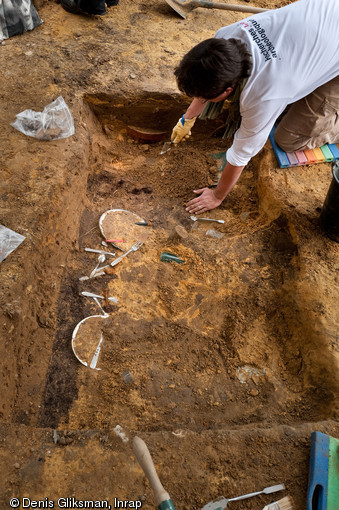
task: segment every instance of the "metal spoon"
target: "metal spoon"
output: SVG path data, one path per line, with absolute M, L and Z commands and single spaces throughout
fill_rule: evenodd
M 94 268 L 89 277 L 89 278 L 93 278 L 95 275 L 98 268 L 101 263 L 105 262 L 106 258 L 105 255 L 101 254 L 98 257 L 98 263 L 96 267 Z

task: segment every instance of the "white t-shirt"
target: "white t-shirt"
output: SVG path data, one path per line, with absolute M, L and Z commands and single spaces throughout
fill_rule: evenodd
M 257 14 L 229 26 L 221 28 L 216 34 L 216 38 L 236 38 L 245 43 L 252 55 L 253 63 L 252 72 L 240 96 L 241 125 L 235 134 L 232 147 L 227 151 L 227 161 L 236 166 L 244 166 L 264 145 L 276 119 L 284 110 L 286 106 L 306 96 L 317 88 L 339 75 L 339 0 L 300 0 L 282 8 Z

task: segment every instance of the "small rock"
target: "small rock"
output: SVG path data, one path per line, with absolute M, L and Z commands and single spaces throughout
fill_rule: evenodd
M 253 389 L 248 393 L 252 396 L 257 396 L 259 395 L 259 391 L 257 389 Z
M 105 274 L 115 274 L 115 268 L 113 267 L 108 267 L 104 269 Z
M 103 129 L 106 135 L 111 135 L 112 133 L 112 131 L 110 127 L 111 126 L 105 125 L 104 124 Z
M 178 225 L 175 227 L 175 231 L 180 238 L 185 239 L 187 238 L 189 234 L 188 233 L 184 227 L 180 225 Z
M 131 73 L 130 76 L 131 79 L 135 79 L 136 77 L 137 76 L 133 73 Z
M 216 238 L 217 239 L 221 239 L 226 234 L 217 231 L 213 229 L 210 229 L 206 231 L 206 235 L 210 237 Z
M 20 465 L 17 461 L 14 465 L 15 469 L 20 469 Z
M 240 215 L 240 219 L 243 223 L 247 223 L 246 222 L 248 218 L 251 213 L 249 212 L 245 212 Z
M 133 378 L 129 371 L 127 370 L 122 373 L 122 378 L 123 380 L 126 384 L 131 383 L 133 382 Z

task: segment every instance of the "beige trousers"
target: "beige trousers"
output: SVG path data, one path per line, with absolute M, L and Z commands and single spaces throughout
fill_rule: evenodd
M 278 145 L 286 152 L 292 152 L 305 149 L 311 149 L 315 147 L 319 147 L 327 143 L 339 143 L 339 75 L 336 78 L 318 88 L 304 98 L 292 104 L 278 125 L 275 134 L 275 139 Z

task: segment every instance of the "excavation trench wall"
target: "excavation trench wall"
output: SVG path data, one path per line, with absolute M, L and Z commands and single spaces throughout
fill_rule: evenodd
M 80 124 L 73 139 L 42 143 L 27 137 L 18 138 L 16 161 L 11 162 L 12 166 L 22 160 L 22 171 L 20 176 L 13 174 L 6 184 L 7 202 L 17 201 L 17 213 L 15 219 L 11 213 L 10 207 L 4 212 L 3 223 L 10 228 L 13 223 L 20 226 L 20 232 L 27 237 L 22 245 L 5 260 L 6 269 L 2 274 L 2 337 L 6 340 L 1 345 L 4 369 L 1 373 L 2 385 L 5 391 L 1 396 L 1 405 L 2 419 L 36 424 L 40 405 L 42 382 L 45 378 L 55 334 L 58 328 L 59 321 L 56 305 L 70 252 L 76 248 L 80 216 L 84 206 L 90 145 L 88 132 Z M 91 119 L 90 111 L 84 104 L 80 104 L 74 113 L 75 117 Z M 39 153 L 39 164 L 30 161 Z M 27 194 L 20 191 L 25 179 Z M 30 186 L 35 190 L 32 194 L 27 193 Z M 9 165 L 8 174 L 12 171 Z

